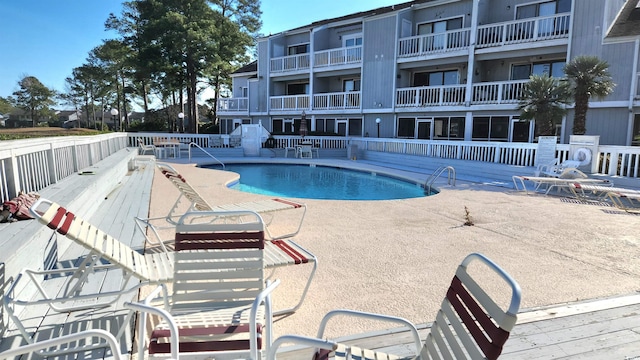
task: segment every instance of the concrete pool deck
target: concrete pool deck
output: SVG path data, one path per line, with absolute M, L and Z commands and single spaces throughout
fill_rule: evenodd
M 442 186 L 440 194 L 423 198 L 377 201 L 346 201 L 303 199 L 308 208 L 305 222 L 294 240 L 318 256 L 319 268 L 306 300 L 295 314 L 277 320 L 274 331 L 276 336 L 287 333 L 314 336 L 322 316 L 330 309 L 344 308 L 401 316 L 419 324 L 432 321 L 458 264 L 470 252 L 481 252 L 497 262 L 517 280 L 522 288 L 522 309 L 640 292 L 640 239 L 637 234 L 640 217 L 600 203 L 582 203 L 559 196 L 529 195 L 503 187 L 459 181 L 455 186 Z M 173 164 L 211 205 L 265 199 L 262 195 L 250 194 L 228 189 L 226 184 L 238 177 L 232 173 L 199 168 L 185 164 Z M 293 305 L 306 279 L 308 268 L 296 266 L 278 269 L 274 277 L 283 280 L 273 297 L 275 310 Z M 165 215 L 180 193 L 156 170 L 151 194 L 150 217 Z M 334 321 L 326 336 L 333 337 L 379 329 L 380 325 L 351 319 Z M 473 226 L 465 226 L 467 210 Z

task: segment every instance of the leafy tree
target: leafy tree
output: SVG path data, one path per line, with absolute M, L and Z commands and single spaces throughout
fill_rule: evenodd
M 608 71 L 609 66 L 607 62 L 594 56 L 577 56 L 564 66 L 564 71 L 568 78 L 575 102 L 573 130 L 573 134 L 582 135 L 586 133 L 586 117 L 589 106 L 589 100 L 591 96 L 595 96 L 599 98 L 603 98 L 612 93 L 615 85 Z
M 14 107 L 12 104 L 12 99 L 9 97 L 6 98 L 0 97 L 0 113 L 3 114 L 7 114 L 11 112 L 12 111 Z
M 157 46 L 152 42 L 145 41 L 144 34 L 146 22 L 141 18 L 141 9 L 145 7 L 151 6 L 148 1 L 128 1 L 123 3 L 123 10 L 120 17 L 110 14 L 105 24 L 105 28 L 109 30 L 116 30 L 122 37 L 122 44 L 127 47 L 128 51 L 123 63 L 130 71 L 131 82 L 130 87 L 131 93 L 142 99 L 145 112 L 149 110 L 149 101 L 148 97 L 152 80 L 152 74 L 157 65 L 160 54 L 157 50 Z
M 518 107 L 521 112 L 520 118 L 524 120 L 535 120 L 539 135 L 554 135 L 556 125 L 561 123 L 563 115 L 566 113 L 565 105 L 569 103 L 570 94 L 567 82 L 549 76 L 546 73 L 541 76 L 537 75 L 532 75 L 524 87 L 524 94 L 518 105 Z
M 208 0 L 216 12 L 220 35 L 217 41 L 217 50 L 219 61 L 212 68 L 212 72 L 208 75 L 209 83 L 215 90 L 212 106 L 215 118 L 217 115 L 217 105 L 221 88 L 231 85 L 231 73 L 250 61 L 248 54 L 251 47 L 255 45 L 255 39 L 259 36 L 258 31 L 262 25 L 261 18 L 260 2 L 253 0 Z
M 20 89 L 13 93 L 17 107 L 30 114 L 32 121 L 32 127 L 35 127 L 38 123 L 40 118 L 43 118 L 51 116 L 51 107 L 56 104 L 55 99 L 56 93 L 45 86 L 35 77 L 30 76 L 26 76 L 18 82 Z
M 129 59 L 130 53 L 129 48 L 124 42 L 117 40 L 107 40 L 101 45 L 92 50 L 89 57 L 88 61 L 102 70 L 100 79 L 103 83 L 101 88 L 102 96 L 105 96 L 109 91 L 109 87 L 116 98 L 116 102 L 115 106 L 124 117 L 124 124 L 125 132 L 128 122 L 128 109 L 130 105 L 127 94 L 133 93 L 130 81 L 132 70 L 129 64 Z

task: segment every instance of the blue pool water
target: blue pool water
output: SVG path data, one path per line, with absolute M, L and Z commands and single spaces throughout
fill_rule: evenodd
M 425 193 L 422 186 L 386 176 L 325 166 L 266 164 L 226 164 L 225 170 L 240 173 L 239 183 L 235 183 L 231 187 L 241 191 L 266 195 L 284 197 L 343 200 L 382 200 L 424 197 Z M 220 167 L 210 166 L 219 169 Z

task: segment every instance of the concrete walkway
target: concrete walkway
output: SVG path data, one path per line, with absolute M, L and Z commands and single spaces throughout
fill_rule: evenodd
M 342 201 L 305 199 L 308 209 L 304 225 L 295 240 L 319 257 L 319 269 L 306 301 L 298 312 L 275 323 L 275 336 L 290 333 L 313 336 L 322 316 L 331 309 L 346 308 L 402 316 L 418 324 L 432 321 L 458 264 L 468 253 L 479 252 L 485 254 L 506 269 L 521 285 L 523 294 L 522 309 L 596 298 L 630 294 L 640 291 L 640 239 L 637 234 L 640 223 L 640 216 L 626 213 L 601 203 L 588 204 L 557 196 L 529 195 L 504 187 L 460 181 L 454 186 L 444 186 L 438 195 L 423 198 L 382 201 Z M 263 196 L 228 189 L 225 184 L 238 178 L 234 173 L 199 168 L 184 164 L 174 165 L 211 204 L 249 201 Z M 283 281 L 274 295 L 274 309 L 292 306 L 304 282 L 307 269 L 280 268 L 275 276 Z M 179 192 L 156 169 L 151 196 L 150 216 L 164 216 Z M 326 334 L 330 337 L 339 336 L 379 329 L 381 325 L 352 320 L 348 322 L 336 321 Z M 464 226 L 469 219 L 474 226 Z

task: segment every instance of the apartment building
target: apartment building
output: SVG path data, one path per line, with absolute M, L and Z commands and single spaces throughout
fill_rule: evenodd
M 517 107 L 524 85 L 532 74 L 546 73 L 561 78 L 563 65 L 577 55 L 594 55 L 608 62 L 616 88 L 606 99 L 592 99 L 587 119 L 587 135 L 600 135 L 600 144 L 635 145 L 634 136 L 640 136 L 640 97 L 639 84 L 640 24 L 632 22 L 640 18 L 638 0 L 418 0 L 317 22 L 259 39 L 257 60 L 234 73 L 231 97 L 219 99 L 218 112 L 223 134 L 242 123 L 261 123 L 274 134 L 297 134 L 302 118 L 306 119 L 311 133 L 356 137 L 378 137 L 441 140 L 532 142 L 536 139 L 535 122 L 520 121 Z M 570 108 L 557 133 L 562 143 L 569 142 L 574 111 Z

